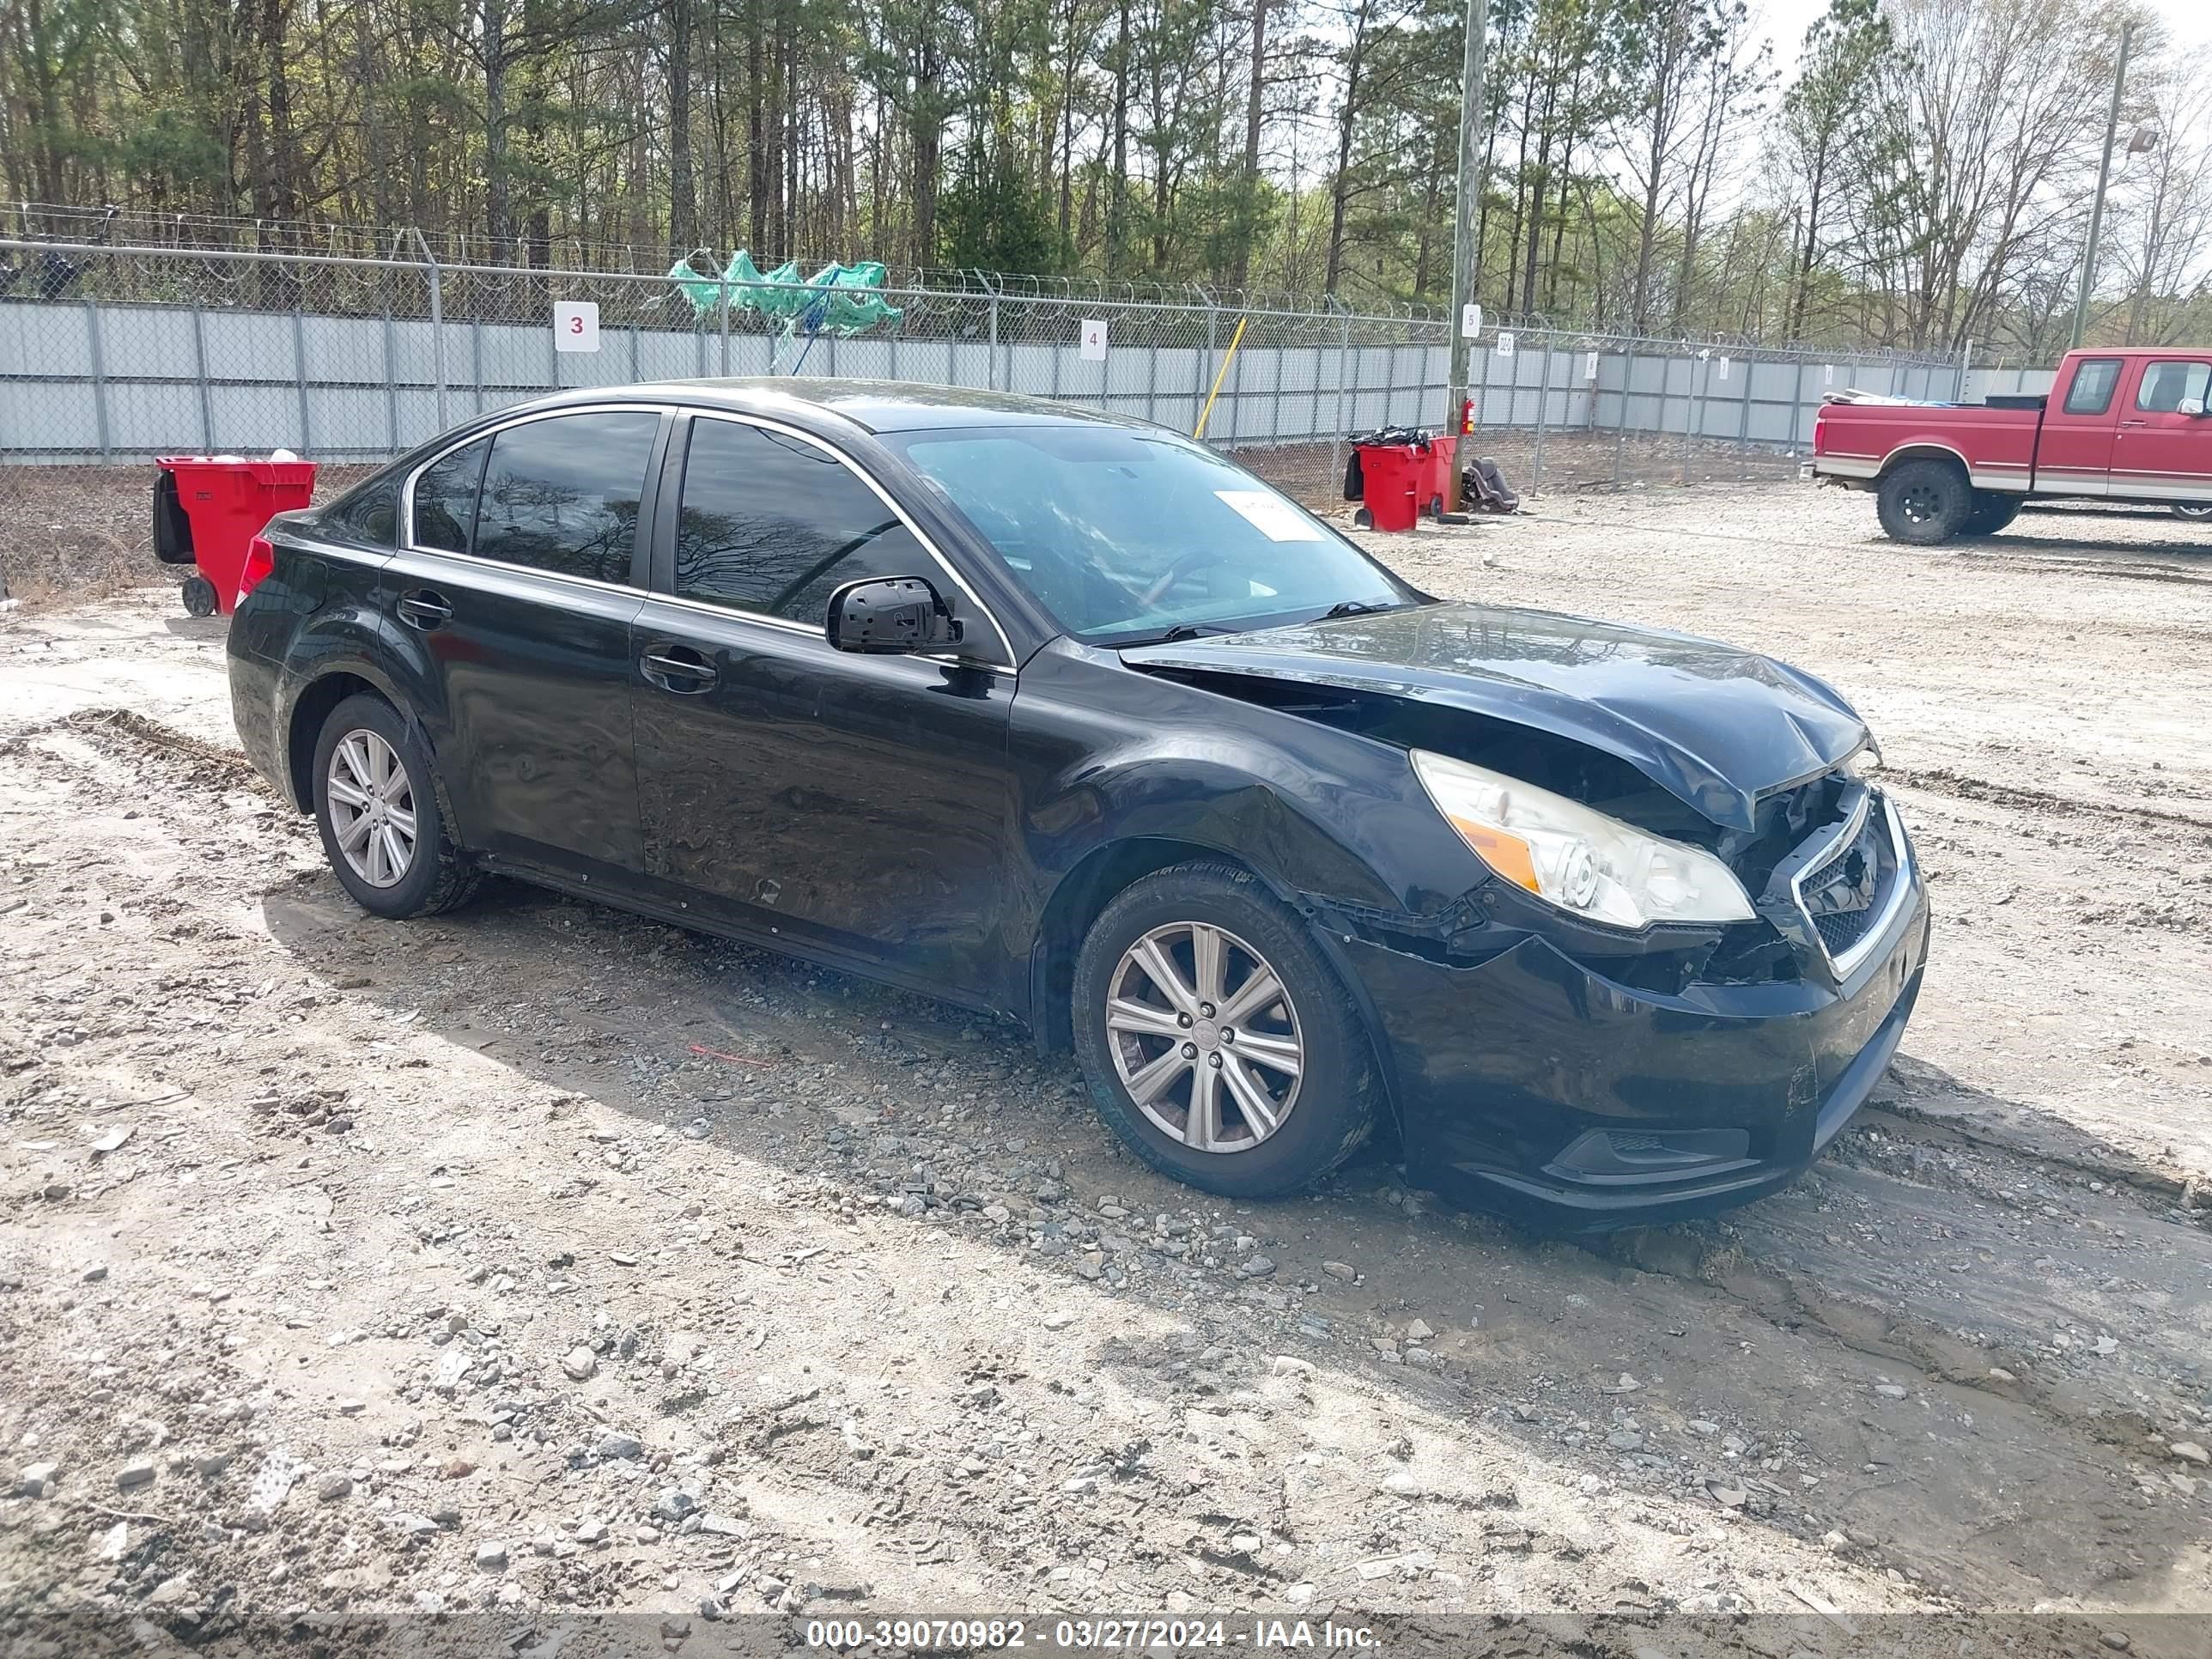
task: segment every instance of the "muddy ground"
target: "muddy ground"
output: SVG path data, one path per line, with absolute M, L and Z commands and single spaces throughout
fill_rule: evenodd
M 2205 1653 L 2212 1601 L 2212 553 L 2163 517 L 2044 513 L 1970 550 L 1912 551 L 1878 540 L 1866 498 L 1784 486 L 1553 499 L 1539 515 L 1377 543 L 1434 590 L 1686 627 L 1789 657 L 1837 683 L 1871 719 L 1928 868 L 1938 921 L 1922 1006 L 1878 1102 L 1796 1188 L 1723 1220 L 1577 1247 L 1441 1206 L 1375 1152 L 1310 1199 L 1235 1207 L 1168 1183 L 1118 1153 L 1063 1062 L 958 1011 L 517 886 L 426 925 L 370 921 L 343 899 L 313 841 L 235 754 L 216 623 L 186 622 L 168 589 L 0 620 L 0 1651 L 74 1654 L 98 1620 L 124 1640 L 374 1646 L 372 1614 L 472 1650 L 551 1653 L 612 1610 L 642 1651 L 804 1640 L 807 1620 L 939 1612 L 1323 1616 L 1374 1623 L 1399 1650 L 1654 1655 L 1705 1643 L 1781 1659 L 1901 1633 L 1927 1650 Z

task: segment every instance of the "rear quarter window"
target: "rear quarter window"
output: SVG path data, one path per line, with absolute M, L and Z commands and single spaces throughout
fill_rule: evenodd
M 2066 414 L 2094 416 L 2108 412 L 2119 377 L 2122 362 L 2118 359 L 2089 359 L 2078 363 L 2063 406 Z
M 395 477 L 380 477 L 359 485 L 326 509 L 317 524 L 322 538 L 343 544 L 386 551 L 394 546 L 398 505 L 398 480 Z
M 489 449 L 489 440 L 478 440 L 435 461 L 417 477 L 413 492 L 411 539 L 415 547 L 461 553 L 470 552 L 484 461 Z

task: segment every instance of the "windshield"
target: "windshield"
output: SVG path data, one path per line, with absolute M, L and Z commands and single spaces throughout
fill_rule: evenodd
M 1185 628 L 1199 632 L 1240 629 L 1309 619 L 1339 606 L 1363 610 L 1416 603 L 1420 597 L 1290 499 L 1201 446 L 1168 435 L 1100 426 L 970 428 L 884 434 L 887 442 L 976 527 L 1016 578 L 1075 636 L 1099 645 L 1130 644 Z

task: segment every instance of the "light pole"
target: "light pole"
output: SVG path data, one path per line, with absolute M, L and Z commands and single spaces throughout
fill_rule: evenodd
M 1446 489 L 1446 507 L 1456 511 L 1461 505 L 1461 412 L 1466 398 L 1471 342 L 1462 323 L 1473 301 L 1476 261 L 1475 216 L 1480 185 L 1479 137 L 1483 126 L 1486 17 L 1486 0 L 1468 0 L 1462 74 L 1462 96 L 1454 246 L 1449 359 L 1447 416 L 1450 459 Z
M 2134 25 L 2131 19 L 2123 22 L 2117 68 L 2108 118 L 2107 132 L 2101 153 L 2098 181 L 2090 218 L 2070 337 L 2070 349 L 2079 349 L 2082 343 L 2093 286 L 2105 198 L 2109 179 Z

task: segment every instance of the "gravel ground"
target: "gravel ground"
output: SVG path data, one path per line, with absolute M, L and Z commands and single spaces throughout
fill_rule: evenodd
M 1985 1638 L 2027 1653 L 2203 1653 L 2212 1597 L 2212 915 L 2202 876 L 2212 831 L 2212 561 L 2169 519 L 2039 513 L 1971 550 L 1911 551 L 1877 540 L 1867 499 L 1794 486 L 1577 497 L 1537 515 L 1377 541 L 1384 557 L 1437 591 L 1686 627 L 1788 657 L 1836 682 L 1874 722 L 1929 871 L 1938 927 L 1922 1009 L 1879 1100 L 1802 1182 L 1731 1218 L 1580 1249 L 1440 1206 L 1376 1153 L 1309 1199 L 1237 1207 L 1176 1188 L 1119 1155 L 1060 1060 L 1041 1060 L 1017 1033 L 917 999 L 516 886 L 425 925 L 366 919 L 234 750 L 218 629 L 179 617 L 173 589 L 0 621 L 0 1652 L 76 1654 L 96 1627 L 123 1643 L 369 1651 L 384 1614 L 459 1650 L 553 1654 L 583 1628 L 656 1653 L 802 1644 L 807 1620 L 933 1613 L 1210 1614 L 1371 1624 L 1393 1651 L 1838 1654 L 1871 1631 L 1930 1654 Z

